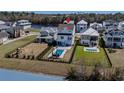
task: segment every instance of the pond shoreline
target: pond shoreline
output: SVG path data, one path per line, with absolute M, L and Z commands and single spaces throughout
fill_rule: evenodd
M 44 77 L 46 77 L 46 80 L 45 81 L 47 81 L 47 79 L 49 79 L 48 81 L 54 81 L 55 80 L 55 81 L 63 81 L 64 80 L 64 77 L 63 76 L 58 76 L 58 75 L 50 75 L 50 74 L 44 74 L 44 73 L 34 73 L 34 72 L 24 71 L 25 70 L 7 69 L 7 68 L 0 68 L 0 75 L 1 75 L 1 70 L 6 71 L 8 73 L 8 72 L 15 73 L 17 74 L 18 73 L 18 74 L 32 75 L 33 76 L 34 75 L 36 77 L 36 76 L 41 77 L 41 79 L 42 79 L 42 77 L 45 79 Z M 35 80 L 35 77 L 34 80 L 31 80 L 29 79 L 29 81 L 40 81 L 39 78 L 38 78 L 38 80 L 37 79 Z M 5 81 L 12 81 L 8 79 L 8 80 L 5 80 Z M 23 80 L 17 80 L 17 81 L 23 81 Z M 1 77 L 0 77 L 0 81 L 1 81 Z M 19 78 L 18 76 L 17 78 Z M 14 78 L 16 78 L 14 77 Z M 50 79 L 51 78 L 51 80 Z M 52 79 L 54 79 L 52 80 Z M 5 74 L 6 74 L 6 73 Z M 24 81 L 25 81 L 25 80 Z M 27 81 L 27 80 L 26 80 Z M 42 81 L 42 80 L 41 81 Z

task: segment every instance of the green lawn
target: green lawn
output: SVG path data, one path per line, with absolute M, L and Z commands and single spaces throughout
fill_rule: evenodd
M 100 48 L 100 52 L 98 53 L 84 52 L 83 49 L 85 47 L 81 46 L 77 46 L 76 49 L 73 60 L 74 63 L 79 64 L 92 65 L 100 64 L 106 66 L 110 65 L 109 64 L 108 60 L 103 49 L 104 48 Z
M 0 48 L 0 58 L 3 57 L 4 57 L 4 55 L 10 51 L 11 51 L 21 46 L 26 44 L 26 43 L 30 42 L 36 38 L 36 35 L 32 35 L 34 36 L 29 36 L 25 38 L 12 42 L 5 45 L 1 45 Z

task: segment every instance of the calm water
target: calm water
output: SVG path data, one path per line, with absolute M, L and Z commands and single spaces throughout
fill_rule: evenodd
M 25 72 L 18 71 L 12 70 L 0 69 L 0 81 L 63 81 L 63 79 L 64 77 L 57 76 L 53 76 L 44 74 L 36 74 Z

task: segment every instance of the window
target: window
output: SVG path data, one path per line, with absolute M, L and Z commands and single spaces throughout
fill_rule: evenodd
M 68 40 L 72 40 L 72 37 L 68 37 Z
M 63 35 L 62 37 L 61 35 L 61 39 L 64 39 Z

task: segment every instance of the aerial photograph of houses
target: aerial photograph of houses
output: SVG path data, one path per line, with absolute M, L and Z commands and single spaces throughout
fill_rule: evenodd
M 11 12 L 4 11 L 0 13 L 0 81 L 17 81 L 15 80 L 24 81 L 82 81 L 124 81 L 124 12 L 122 11 L 63 11 L 38 11 L 16 12 Z

